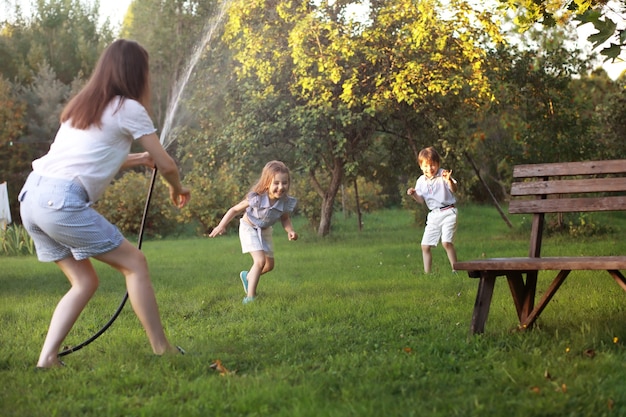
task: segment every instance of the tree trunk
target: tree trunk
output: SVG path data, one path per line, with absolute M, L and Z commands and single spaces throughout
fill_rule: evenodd
M 342 183 L 344 170 L 344 164 L 342 160 L 336 157 L 334 161 L 334 166 L 332 170 L 330 182 L 326 190 L 322 190 L 315 178 L 312 175 L 312 181 L 322 198 L 320 221 L 318 229 L 318 235 L 323 237 L 328 235 L 330 233 L 332 216 L 333 214 L 334 201 Z
M 362 231 L 362 214 L 359 199 L 358 187 L 357 183 L 357 179 L 355 177 L 354 181 L 355 199 L 356 210 L 357 214 L 358 228 L 359 231 Z

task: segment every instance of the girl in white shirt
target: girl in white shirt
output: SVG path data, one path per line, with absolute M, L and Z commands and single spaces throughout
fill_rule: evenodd
M 71 287 L 58 304 L 53 314 L 45 341 L 37 365 L 38 369 L 64 365 L 57 357 L 61 344 L 98 287 L 98 278 L 90 257 L 110 265 L 124 274 L 131 304 L 146 332 L 153 351 L 157 355 L 183 351 L 170 344 L 164 332 L 145 257 L 142 252 L 125 239 L 116 227 L 111 224 L 90 206 L 98 200 L 119 169 L 142 165 L 157 168 L 169 184 L 170 198 L 175 206 L 182 208 L 190 200 L 190 190 L 181 184 L 177 165 L 161 144 L 148 112 L 150 96 L 149 81 L 149 58 L 146 50 L 136 42 L 120 39 L 108 46 L 102 54 L 88 83 L 65 107 L 60 117 L 61 125 L 48 153 L 32 163 L 33 170 L 19 195 L 22 222 L 35 243 L 38 259 L 44 262 L 55 262 L 68 278 Z M 128 154 L 133 141 L 138 142 L 146 152 L 137 154 Z

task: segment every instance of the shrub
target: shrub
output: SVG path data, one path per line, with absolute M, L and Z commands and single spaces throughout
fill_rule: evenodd
M 186 210 L 182 211 L 178 217 L 182 222 L 197 222 L 201 226 L 197 232 L 201 235 L 207 235 L 219 222 L 228 209 L 245 198 L 245 195 L 248 189 L 248 184 L 242 185 L 237 182 L 230 173 L 230 169 L 226 166 L 223 166 L 210 175 L 195 170 L 185 176 L 184 183 L 192 189 L 192 197 L 188 205 Z M 228 226 L 230 228 L 238 228 L 238 224 L 233 220 Z
M 139 234 L 147 196 L 150 184 L 151 174 L 129 171 L 109 186 L 101 199 L 93 207 L 112 223 L 116 225 L 124 235 Z M 177 228 L 176 215 L 176 209 L 171 203 L 169 197 L 169 189 L 160 175 L 155 182 L 147 217 L 144 232 L 146 236 L 160 237 L 172 232 Z
M 35 250 L 34 243 L 24 227 L 21 225 L 12 224 L 3 229 L 0 229 L 1 253 L 8 256 L 27 255 L 35 255 Z

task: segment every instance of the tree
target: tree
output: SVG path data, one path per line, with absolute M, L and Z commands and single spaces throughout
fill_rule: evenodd
M 626 10 L 625 2 L 602 0 L 587 1 L 573 0 L 562 0 L 556 1 L 540 0 L 501 0 L 509 5 L 517 14 L 515 21 L 521 30 L 526 30 L 538 21 L 549 28 L 558 25 L 564 25 L 573 19 L 581 25 L 591 23 L 597 31 L 589 36 L 588 40 L 596 47 L 600 47 L 608 41 L 608 46 L 604 46 L 600 53 L 608 60 L 616 60 L 626 47 L 626 28 L 618 26 L 618 19 L 623 20 L 623 14 Z
M 0 75 L 0 182 L 6 181 L 8 185 L 8 192 L 11 197 L 10 202 L 10 207 L 15 219 L 18 212 L 17 194 L 25 179 L 20 174 L 30 168 L 30 154 L 28 145 L 17 142 L 25 127 L 25 121 L 26 104 L 18 99 L 14 91 L 15 87 Z
M 29 83 L 33 75 L 45 60 L 62 83 L 69 84 L 77 77 L 85 77 L 90 73 L 102 50 L 113 38 L 110 27 L 106 23 L 98 27 L 98 5 L 82 0 L 32 0 L 30 9 L 32 14 L 24 16 L 20 8 L 16 7 L 14 20 L 1 22 L 0 51 L 11 59 L 2 64 L 3 75 L 10 79 L 17 78 L 22 85 Z
M 152 86 L 153 110 L 157 125 L 162 125 L 168 112 L 168 106 L 173 100 L 174 89 L 178 80 L 184 72 L 197 44 L 203 36 L 207 22 L 216 9 L 217 1 L 185 0 L 135 0 L 131 4 L 124 20 L 121 33 L 123 37 L 134 39 L 141 43 L 150 53 L 150 65 Z
M 624 94 L 619 84 L 611 81 L 603 71 L 587 76 L 577 77 L 573 75 L 586 73 L 587 63 L 578 53 L 567 48 L 566 33 L 557 28 L 549 31 L 538 31 L 532 35 L 535 42 L 539 47 L 533 50 L 526 48 L 509 47 L 500 49 L 491 55 L 488 75 L 496 98 L 489 110 L 474 119 L 475 125 L 471 136 L 473 147 L 468 150 L 481 168 L 480 173 L 497 197 L 506 197 L 511 180 L 512 166 L 520 163 L 555 162 L 619 158 L 624 150 L 623 139 L 614 133 L 624 128 L 618 117 L 610 117 L 609 114 L 619 115 L 623 110 L 618 98 Z M 479 185 L 467 182 L 474 200 L 485 200 L 486 196 Z
M 264 141 L 283 143 L 293 147 L 298 169 L 307 174 L 322 200 L 318 235 L 329 234 L 335 196 L 343 180 L 357 174 L 365 150 L 373 143 L 375 130 L 384 123 L 401 120 L 408 114 L 418 114 L 423 121 L 433 104 L 454 101 L 456 106 L 475 106 L 490 98 L 482 64 L 486 51 L 481 41 L 487 33 L 497 40 L 500 33 L 487 14 L 475 13 L 463 2 L 452 2 L 449 9 L 456 12 L 443 17 L 444 7 L 434 1 L 416 3 L 408 0 L 372 2 L 368 20 L 364 22 L 351 21 L 346 13 L 351 1 L 309 3 L 277 2 L 268 8 L 266 2 L 257 0 L 236 5 L 231 12 L 225 38 L 240 66 L 236 70 L 238 80 L 250 88 L 246 98 L 254 98 L 259 103 L 281 101 L 288 105 L 277 119 L 288 134 Z M 415 126 L 405 126 L 404 137 Z M 434 119 L 431 125 L 441 125 Z

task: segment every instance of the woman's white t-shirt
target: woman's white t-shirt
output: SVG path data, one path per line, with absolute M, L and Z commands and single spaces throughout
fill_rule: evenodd
M 32 163 L 33 171 L 42 176 L 79 181 L 85 189 L 91 202 L 97 201 L 123 164 L 129 153 L 132 141 L 155 132 L 156 128 L 144 107 L 139 102 L 127 98 L 123 100 L 122 105 L 118 108 L 121 98 L 119 96 L 111 101 L 103 113 L 100 128 L 94 125 L 84 130 L 73 128 L 69 121 L 62 123 L 47 154 Z

